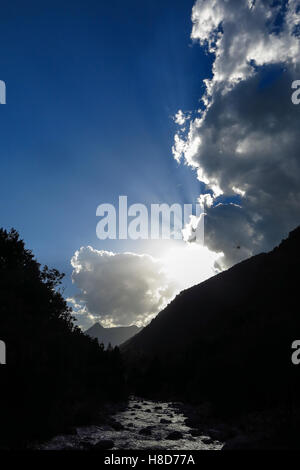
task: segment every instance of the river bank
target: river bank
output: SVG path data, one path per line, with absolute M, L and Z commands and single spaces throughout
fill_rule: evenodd
M 300 415 L 299 410 L 292 413 L 284 407 L 260 411 L 250 412 L 242 415 L 229 418 L 221 418 L 214 413 L 212 405 L 208 402 L 197 406 L 179 402 L 174 404 L 177 409 L 186 416 L 185 424 L 192 428 L 192 435 L 208 435 L 213 439 L 223 442 L 222 451 L 231 450 L 278 450 L 297 449 L 299 445 L 297 439 L 297 431 Z

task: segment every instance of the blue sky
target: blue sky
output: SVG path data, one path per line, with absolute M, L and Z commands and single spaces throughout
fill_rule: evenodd
M 0 29 L 0 77 L 7 85 L 7 104 L 0 107 L 1 158 L 0 213 L 1 225 L 6 228 L 15 227 L 41 263 L 66 272 L 66 296 L 74 296 L 77 288 L 76 309 L 81 325 L 87 326 L 98 318 L 107 325 L 147 324 L 180 290 L 205 280 L 219 269 L 225 269 L 256 253 L 269 250 L 299 224 L 300 179 L 299 140 L 299 109 L 291 102 L 292 82 L 300 79 L 299 0 L 279 2 L 238 2 L 234 0 L 170 0 L 46 1 L 14 1 L 1 6 Z M 187 227 L 187 235 L 180 245 L 169 241 L 99 240 L 96 236 L 96 208 L 103 203 L 117 204 L 119 195 L 128 195 L 128 203 L 193 203 L 201 193 L 206 202 L 205 248 L 191 243 L 191 225 Z M 179 109 L 190 114 L 182 126 L 175 125 L 173 118 Z M 71 286 L 72 260 L 75 285 Z M 200 102 L 203 95 L 207 98 L 206 105 Z
M 1 8 L 0 31 L 1 56 L 0 77 L 7 84 L 7 104 L 0 107 L 1 151 L 1 171 L 0 202 L 1 224 L 6 228 L 15 227 L 41 262 L 56 267 L 71 275 L 70 258 L 80 246 L 91 245 L 98 249 L 125 250 L 129 245 L 115 241 L 102 242 L 96 238 L 96 207 L 103 202 L 116 203 L 119 194 L 129 195 L 129 202 L 192 202 L 199 194 L 200 184 L 187 166 L 177 164 L 171 156 L 175 125 L 171 118 L 179 108 L 190 110 L 196 109 L 201 95 L 202 79 L 210 74 L 210 60 L 198 46 L 193 46 L 190 37 L 192 0 L 138 1 L 115 0 L 107 2 L 89 0 L 62 2 L 19 2 L 7 3 Z

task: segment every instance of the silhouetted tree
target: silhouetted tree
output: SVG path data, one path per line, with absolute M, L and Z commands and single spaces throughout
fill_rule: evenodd
M 107 351 L 94 340 L 82 333 L 79 327 L 75 326 L 71 308 L 67 304 L 59 290 L 64 275 L 55 269 L 41 268 L 30 250 L 26 249 L 16 230 L 7 231 L 0 228 L 0 339 L 5 341 L 7 350 L 7 364 L 0 367 L 0 392 L 1 396 L 0 419 L 1 424 L 0 445 L 21 447 L 29 440 L 66 429 L 70 424 L 85 422 L 93 418 L 100 404 L 109 399 L 118 399 L 124 396 L 125 388 L 120 356 L 117 350 Z

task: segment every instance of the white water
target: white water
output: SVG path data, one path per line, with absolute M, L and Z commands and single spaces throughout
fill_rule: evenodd
M 115 414 L 113 418 L 124 426 L 124 429 L 117 431 L 106 425 L 92 425 L 76 428 L 77 433 L 73 435 L 60 435 L 43 444 L 38 446 L 39 449 L 54 450 L 79 449 L 84 449 L 88 445 L 93 445 L 102 439 L 114 441 L 114 447 L 110 450 L 123 450 L 121 449 L 138 450 L 182 450 L 221 449 L 223 444 L 217 441 L 209 443 L 203 442 L 210 436 L 205 436 L 193 437 L 190 433 L 190 428 L 184 424 L 185 417 L 174 405 L 164 402 L 155 402 L 134 397 L 130 399 L 128 406 L 126 410 Z M 178 440 L 173 440 L 167 439 L 169 432 L 178 431 L 182 433 L 182 438 Z M 151 426 L 151 435 L 147 436 L 139 434 L 139 430 Z M 163 418 L 171 422 L 164 424 L 159 421 Z

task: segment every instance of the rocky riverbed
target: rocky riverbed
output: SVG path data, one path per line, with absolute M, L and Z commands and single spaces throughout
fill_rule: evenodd
M 131 397 L 126 407 L 120 411 L 118 411 L 111 417 L 100 424 L 84 426 L 74 428 L 70 434 L 59 435 L 46 442 L 35 446 L 36 449 L 47 450 L 126 450 L 197 450 L 211 449 L 220 450 L 225 443 L 221 441 L 221 436 L 211 435 L 206 431 L 201 432 L 199 428 L 195 428 L 185 414 L 183 409 L 176 403 L 160 402 Z

